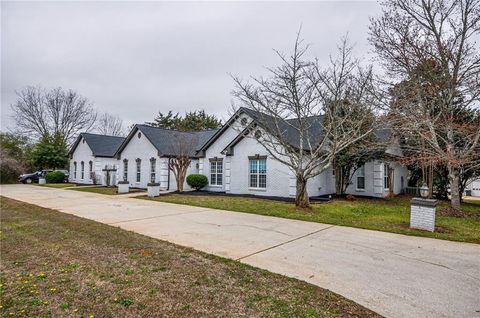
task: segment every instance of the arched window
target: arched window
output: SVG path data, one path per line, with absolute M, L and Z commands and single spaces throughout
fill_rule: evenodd
M 81 178 L 83 181 L 84 177 L 84 163 L 85 162 L 81 161 Z
M 93 176 L 93 162 L 91 161 L 89 161 L 89 174 L 91 180 Z
M 123 181 L 128 181 L 128 161 L 129 160 L 125 159 L 123 161 Z
M 390 173 L 390 167 L 388 163 L 384 163 L 384 189 L 385 189 L 389 190 L 390 186 L 390 176 L 389 171 Z
M 78 178 L 77 177 L 77 163 L 75 160 L 74 165 L 74 174 L 73 172 L 74 176 L 74 179 Z
M 153 156 L 150 160 L 151 174 L 150 182 L 153 183 L 155 183 L 156 177 L 156 160 Z
M 136 181 L 137 183 L 141 181 L 141 159 L 137 158 L 136 161 Z

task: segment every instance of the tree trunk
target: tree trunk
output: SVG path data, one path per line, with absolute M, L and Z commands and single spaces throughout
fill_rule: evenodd
M 296 183 L 296 196 L 295 203 L 296 207 L 303 208 L 309 208 L 309 199 L 307 191 L 307 180 L 306 180 L 301 176 L 297 176 Z
M 179 192 L 183 192 L 183 189 L 186 176 L 191 160 L 187 157 L 183 157 L 172 158 L 169 164 L 170 169 L 173 171 L 177 185 L 177 191 Z
M 395 185 L 394 178 L 394 169 L 390 167 L 388 169 L 388 175 L 389 185 L 388 183 L 389 189 L 389 197 L 393 197 L 394 195 L 394 183 Z
M 459 182 L 460 178 L 459 175 L 459 171 L 456 167 L 449 166 L 449 179 L 451 195 L 451 207 L 455 209 L 460 210 L 461 209 L 460 200 L 461 200 L 460 195 L 460 189 Z
M 344 191 L 343 190 L 344 187 L 343 182 L 344 184 L 343 177 L 343 169 L 338 165 L 337 167 L 337 164 L 334 168 L 335 170 L 335 180 L 336 190 L 336 194 L 339 195 L 343 194 Z
M 179 192 L 183 192 L 183 181 L 181 175 L 179 174 L 181 173 L 177 174 L 176 180 L 177 186 L 177 191 Z

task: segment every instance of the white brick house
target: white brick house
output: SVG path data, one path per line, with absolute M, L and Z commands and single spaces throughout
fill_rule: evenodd
M 245 137 L 245 128 L 258 118 L 253 111 L 241 108 L 227 122 L 200 150 L 199 167 L 199 173 L 207 175 L 209 179 L 208 191 L 218 191 L 235 194 L 249 194 L 263 196 L 286 197 L 294 197 L 296 192 L 296 182 L 294 173 L 286 166 L 273 158 L 264 147 L 253 136 Z M 407 184 L 408 169 L 395 162 L 387 160 L 375 160 L 356 171 L 352 179 L 352 183 L 347 189 L 347 193 L 361 196 L 384 197 L 390 193 L 387 169 L 393 169 L 393 194 L 399 194 Z M 335 193 L 335 178 L 332 167 L 308 181 L 307 188 L 309 196 L 321 196 Z M 393 144 L 385 150 L 388 156 L 401 156 L 401 149 Z
M 105 166 L 113 168 L 118 166 L 118 161 L 114 155 L 125 138 L 121 137 L 109 136 L 87 133 L 81 133 L 76 140 L 69 153 L 70 161 L 70 174 L 69 181 L 81 184 L 93 184 L 95 180 L 97 184 L 106 185 L 105 170 Z M 114 177 L 111 184 L 117 184 Z
M 176 184 L 173 172 L 168 169 L 168 163 L 177 151 L 176 147 L 181 146 L 184 140 L 189 142 L 189 153 L 192 161 L 187 174 L 198 173 L 206 175 L 210 183 L 205 190 L 237 194 L 247 194 L 276 197 L 294 197 L 296 192 L 296 179 L 292 171 L 285 165 L 273 158 L 261 144 L 252 136 L 246 136 L 247 128 L 259 121 L 259 114 L 241 107 L 219 130 L 209 130 L 197 132 L 185 132 L 156 128 L 144 125 L 136 125 L 125 139 L 118 145 L 115 154 L 109 159 L 117 168 L 116 180 L 128 181 L 131 187 L 146 188 L 148 183 L 153 182 L 160 183 L 161 190 L 176 190 Z M 356 171 L 346 192 L 358 196 L 384 197 L 390 193 L 388 169 L 393 170 L 393 194 L 399 194 L 407 184 L 408 169 L 393 161 L 381 159 L 367 163 Z M 335 193 L 335 178 L 332 167 L 308 181 L 307 189 L 309 196 L 321 196 Z M 401 156 L 401 149 L 393 143 L 387 149 L 384 158 Z M 86 162 L 91 159 L 80 159 L 84 152 L 78 144 L 73 153 L 71 165 L 80 160 Z M 184 189 L 190 188 L 185 184 Z
M 187 176 L 192 173 L 198 173 L 198 159 L 197 152 L 203 145 L 217 130 L 208 130 L 196 132 L 182 132 L 143 125 L 135 125 L 125 140 L 119 147 L 116 154 L 117 161 L 120 168 L 117 175 L 118 180 L 128 181 L 131 187 L 142 188 L 146 188 L 148 183 L 160 183 L 160 190 L 176 190 L 177 186 L 173 172 L 168 168 L 170 159 L 174 157 L 179 146 L 177 141 L 182 141 L 189 144 L 188 145 L 192 161 L 188 170 Z M 190 189 L 185 182 L 184 188 L 186 191 Z

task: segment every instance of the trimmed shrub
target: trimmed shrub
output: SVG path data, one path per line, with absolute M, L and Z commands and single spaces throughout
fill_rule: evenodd
M 208 180 L 207 176 L 200 174 L 192 174 L 187 177 L 186 181 L 188 185 L 196 190 L 199 190 L 208 185 Z
M 59 171 L 55 171 L 47 173 L 46 178 L 47 183 L 63 183 L 65 180 L 65 175 L 63 172 Z

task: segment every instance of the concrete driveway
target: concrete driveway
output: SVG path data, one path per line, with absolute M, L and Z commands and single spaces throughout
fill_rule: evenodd
M 480 245 L 406 236 L 388 233 L 277 218 L 149 201 L 119 196 L 111 196 L 67 190 L 24 185 L 2 185 L 0 191 L 4 196 L 83 217 L 210 253 L 230 258 L 278 273 L 297 278 L 336 292 L 388 317 L 480 317 Z

